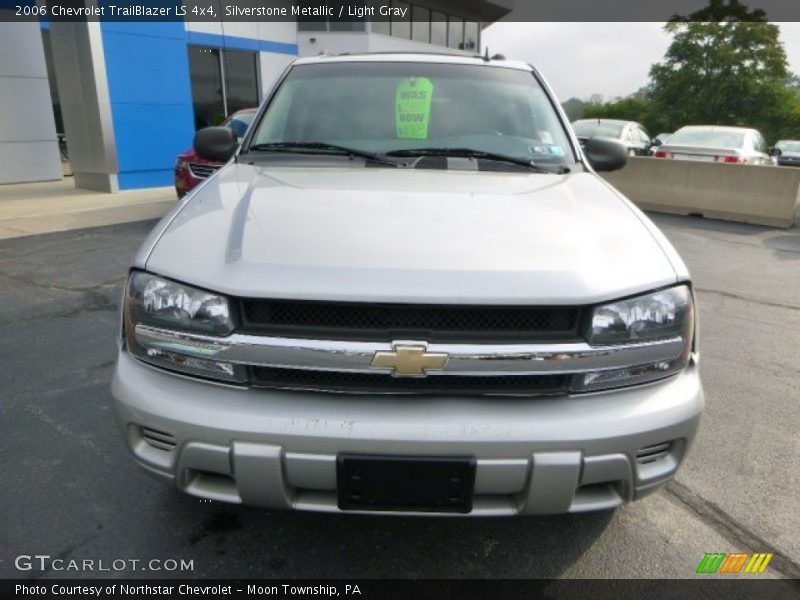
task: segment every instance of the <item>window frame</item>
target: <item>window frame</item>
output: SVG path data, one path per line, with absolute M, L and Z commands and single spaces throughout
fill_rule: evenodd
M 225 120 L 237 111 L 230 111 L 228 99 L 228 82 L 226 76 L 225 54 L 229 51 L 240 53 L 246 53 L 254 56 L 256 100 L 255 106 L 261 105 L 263 91 L 261 79 L 261 53 L 257 51 L 235 48 L 228 49 L 221 46 L 213 46 L 202 44 L 187 44 L 187 54 L 190 53 L 192 48 L 199 49 L 215 50 L 220 77 L 221 92 L 224 117 Z M 194 94 L 192 90 L 192 103 L 193 113 L 195 112 L 194 105 Z M 190 88 L 193 88 L 190 74 Z

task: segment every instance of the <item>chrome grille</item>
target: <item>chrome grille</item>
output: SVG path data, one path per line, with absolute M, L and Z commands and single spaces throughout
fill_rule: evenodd
M 204 179 L 209 177 L 216 171 L 221 167 L 218 165 L 203 163 L 189 163 L 189 170 L 193 176 L 199 179 Z
M 166 357 L 183 372 L 194 361 L 212 365 L 230 375 L 225 380 L 262 387 L 362 393 L 439 393 L 530 396 L 567 393 L 570 379 L 576 374 L 617 369 L 630 364 L 654 362 L 679 355 L 685 350 L 681 337 L 662 340 L 594 347 L 582 341 L 512 344 L 427 342 L 407 340 L 403 343 L 372 341 L 351 341 L 252 335 L 239 332 L 223 337 L 165 330 L 137 324 L 132 337 L 136 344 L 146 349 L 146 357 L 155 356 Z M 414 362 L 442 354 L 448 357 L 441 365 Z M 400 358 L 400 351 L 417 350 L 416 358 Z M 214 372 L 197 373 L 206 377 L 214 377 Z M 378 356 L 386 360 L 374 364 Z M 427 377 L 414 377 L 427 371 Z

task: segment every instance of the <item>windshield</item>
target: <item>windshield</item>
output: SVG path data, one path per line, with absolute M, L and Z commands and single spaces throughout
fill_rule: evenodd
M 593 121 L 576 121 L 573 126 L 576 136 L 583 138 L 602 137 L 617 138 L 621 137 L 624 126 L 623 124 Z
M 775 146 L 784 152 L 796 153 L 800 153 L 800 141 L 781 141 Z
M 741 148 L 744 144 L 744 133 L 732 131 L 705 129 L 686 129 L 677 131 L 669 141 L 669 145 L 698 146 L 702 146 L 722 148 Z
M 224 125 L 232 129 L 239 138 L 243 137 L 247 130 L 247 129 L 254 119 L 256 114 L 254 110 L 253 112 L 243 112 L 232 115 Z
M 574 157 L 565 132 L 547 95 L 529 71 L 474 65 L 389 62 L 344 62 L 297 66 L 292 69 L 273 99 L 250 143 L 252 149 L 292 143 L 322 143 L 378 154 L 429 149 L 441 152 L 448 149 L 472 150 L 542 163 L 561 165 L 574 164 Z

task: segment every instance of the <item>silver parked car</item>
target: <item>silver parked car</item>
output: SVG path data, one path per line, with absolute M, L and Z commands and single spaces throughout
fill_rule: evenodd
M 775 144 L 776 153 L 777 163 L 780 166 L 800 166 L 800 141 L 794 140 L 781 140 Z
M 445 55 L 385 54 L 300 58 L 287 69 L 240 143 L 226 127 L 198 131 L 193 148 L 205 159 L 229 162 L 185 197 L 153 230 L 132 263 L 125 294 L 113 388 L 116 415 L 125 440 L 140 467 L 179 490 L 204 499 L 266 507 L 310 510 L 429 514 L 500 515 L 576 512 L 612 508 L 658 490 L 675 475 L 695 437 L 704 403 L 697 363 L 694 296 L 688 270 L 664 236 L 642 212 L 594 172 L 624 167 L 627 149 L 616 141 L 588 139 L 583 150 L 543 78 L 526 63 Z
M 658 151 L 659 147 L 665 144 L 674 133 L 669 133 L 665 132 L 657 135 L 653 139 L 653 144 L 650 149 L 651 156 L 653 155 Z
M 688 126 L 678 129 L 653 155 L 658 158 L 739 164 L 764 165 L 774 165 L 775 161 L 762 134 L 755 129 L 721 126 Z
M 629 156 L 649 156 L 653 141 L 644 127 L 637 122 L 613 119 L 582 119 L 572 122 L 574 132 L 580 141 L 591 138 L 604 137 L 620 140 L 627 148 Z

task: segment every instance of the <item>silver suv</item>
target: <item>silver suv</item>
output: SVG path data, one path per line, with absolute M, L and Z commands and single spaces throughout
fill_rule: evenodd
M 118 423 L 138 465 L 179 490 L 206 499 L 266 507 L 324 511 L 374 511 L 428 514 L 504 515 L 573 512 L 611 508 L 654 492 L 674 476 L 696 434 L 704 402 L 697 365 L 694 299 L 688 271 L 672 247 L 646 216 L 594 172 L 623 167 L 626 147 L 606 139 L 588 139 L 581 148 L 548 85 L 530 65 L 503 60 L 412 54 L 323 57 L 296 60 L 285 72 L 240 143 L 225 127 L 199 131 L 195 151 L 208 160 L 227 160 L 228 164 L 188 195 L 154 229 L 132 264 L 125 295 L 113 392 Z

